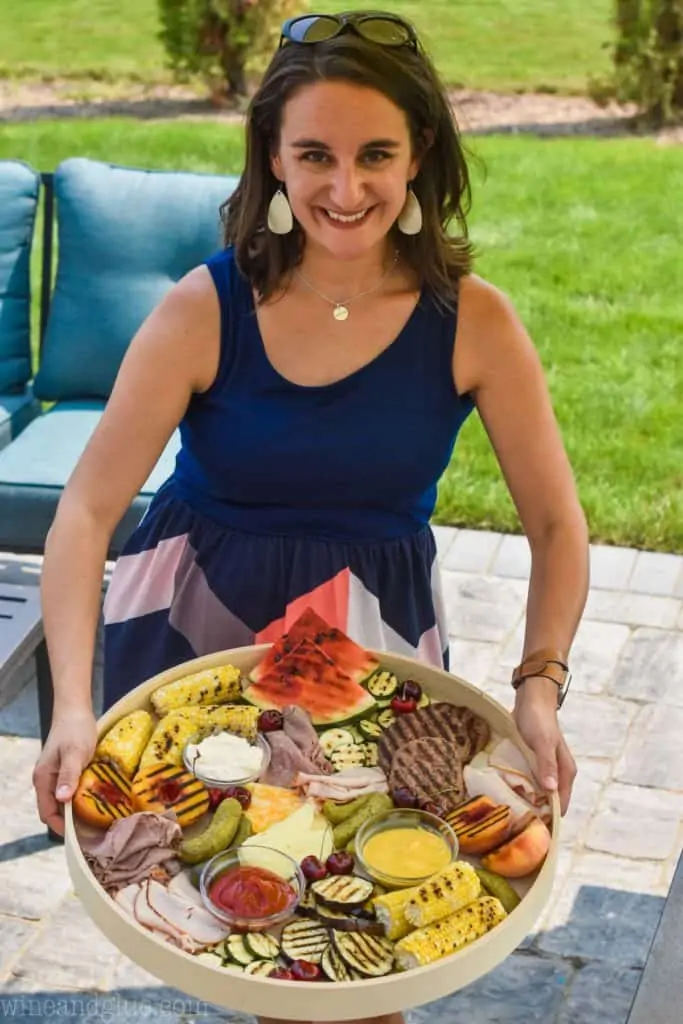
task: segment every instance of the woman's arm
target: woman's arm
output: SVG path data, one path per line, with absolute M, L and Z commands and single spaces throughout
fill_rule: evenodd
M 113 531 L 153 468 L 186 409 L 193 392 L 205 390 L 216 376 L 219 355 L 220 317 L 216 293 L 207 268 L 198 268 L 176 285 L 143 324 L 130 345 L 102 417 L 65 488 L 47 538 L 41 584 L 44 622 L 54 687 L 54 708 L 51 734 L 34 773 L 41 817 L 57 829 L 54 788 L 64 786 L 63 795 L 69 797 L 93 741 L 91 689 L 92 668 L 104 564 Z M 71 724 L 72 741 L 68 741 L 66 723 Z M 74 735 L 81 728 L 88 742 Z
M 571 470 L 559 432 L 538 355 L 510 301 L 494 287 L 472 275 L 462 281 L 460 319 L 453 371 L 459 390 L 471 392 L 495 452 L 530 545 L 532 560 L 523 657 L 543 648 L 555 648 L 568 656 L 584 606 L 588 587 L 588 531 Z M 562 807 L 566 807 L 576 768 L 556 725 L 557 686 L 553 681 L 540 677 L 526 680 L 517 692 L 515 712 L 520 729 L 537 754 L 540 773 L 551 789 L 558 776 Z

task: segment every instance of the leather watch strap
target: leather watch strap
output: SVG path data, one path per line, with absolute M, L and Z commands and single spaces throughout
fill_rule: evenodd
M 543 675 L 552 679 L 561 687 L 569 670 L 565 655 L 559 649 L 545 648 L 533 652 L 524 659 L 520 665 L 516 667 L 512 675 L 512 684 L 516 689 L 524 679 L 532 676 Z

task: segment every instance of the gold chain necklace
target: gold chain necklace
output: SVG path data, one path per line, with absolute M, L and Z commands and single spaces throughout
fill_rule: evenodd
M 384 273 L 378 283 L 373 287 L 357 294 L 344 301 L 337 301 L 332 299 L 320 291 L 307 280 L 299 270 L 295 268 L 294 273 L 308 289 L 334 307 L 332 314 L 335 320 L 340 322 L 348 320 L 349 314 L 348 307 L 350 303 L 378 291 L 381 287 L 398 262 L 399 254 L 397 250 L 394 255 L 393 261 Z

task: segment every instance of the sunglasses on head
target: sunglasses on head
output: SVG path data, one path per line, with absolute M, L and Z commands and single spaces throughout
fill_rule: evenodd
M 382 46 L 391 47 L 408 46 L 417 51 L 417 38 L 412 26 L 399 17 L 388 13 L 360 13 L 333 15 L 301 15 L 287 20 L 281 29 L 280 48 L 290 43 L 312 44 L 330 40 L 344 32 L 350 31 L 364 39 Z

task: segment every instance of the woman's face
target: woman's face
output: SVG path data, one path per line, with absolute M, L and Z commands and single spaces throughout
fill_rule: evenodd
M 273 174 L 285 183 L 287 195 L 295 217 L 306 234 L 308 244 L 321 247 L 340 260 L 354 259 L 385 243 L 386 236 L 399 215 L 405 201 L 407 183 L 415 177 L 418 165 L 413 155 L 408 124 L 404 112 L 379 91 L 342 81 L 325 81 L 301 88 L 284 105 L 279 150 L 272 160 Z

